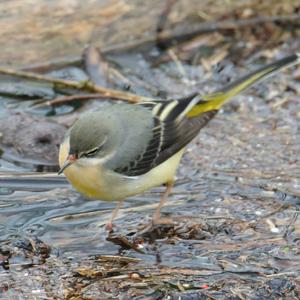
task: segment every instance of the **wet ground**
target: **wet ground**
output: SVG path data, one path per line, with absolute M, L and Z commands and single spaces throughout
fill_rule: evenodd
M 78 194 L 66 181 L 63 176 L 56 176 L 58 146 L 66 130 L 81 113 L 111 103 L 103 99 L 72 102 L 57 106 L 43 105 L 46 101 L 76 94 L 73 89 L 4 75 L 0 78 L 1 109 L 0 118 L 1 156 L 0 161 L 0 299 L 300 299 L 299 265 L 300 227 L 299 213 L 300 195 L 300 177 L 299 160 L 300 144 L 299 121 L 300 68 L 294 67 L 251 89 L 230 102 L 222 110 L 187 148 L 177 175 L 178 180 L 167 205 L 163 209 L 163 217 L 170 221 L 146 232 L 142 229 L 149 223 L 164 187 L 158 188 L 127 200 L 115 223 L 114 232 L 108 234 L 104 227 L 116 203 L 89 200 Z M 75 55 L 74 62 L 52 50 L 43 51 L 34 43 L 23 51 L 42 51 L 41 67 L 32 66 L 34 55 L 27 57 L 18 63 L 48 76 L 82 82 L 89 79 L 98 85 L 148 97 L 180 97 L 199 90 L 203 94 L 216 90 L 231 80 L 265 63 L 300 50 L 299 25 L 292 23 L 287 26 L 278 22 L 258 27 L 194 35 L 173 48 L 168 43 L 166 52 L 154 45 L 138 44 L 130 50 L 108 52 L 102 57 L 96 55 L 96 69 L 91 54 L 95 49 L 91 45 L 81 60 L 85 38 L 75 46 L 68 48 L 68 35 L 64 36 L 66 54 Z M 182 25 L 182 30 L 200 21 L 196 18 L 221 21 L 234 18 L 254 19 L 257 11 L 264 13 L 265 6 L 240 6 L 233 1 L 232 8 L 216 13 L 216 8 L 211 8 L 196 17 L 192 12 L 193 0 L 188 6 L 179 1 L 171 8 L 170 21 Z M 136 17 L 147 8 L 139 6 L 139 1 L 129 3 L 121 1 L 95 2 L 86 5 L 105 6 L 107 15 L 100 25 L 112 23 L 112 15 L 129 16 L 138 24 L 143 18 Z M 4 62 L 18 67 L 17 61 L 21 59 L 20 52 L 6 50 L 1 54 Z M 144 16 L 145 27 L 157 24 L 150 21 L 151 17 L 159 15 L 166 6 L 154 3 L 150 15 Z M 79 16 L 67 18 L 62 11 L 57 17 L 69 24 L 77 24 Z M 117 17 L 113 26 L 128 26 L 130 18 Z M 285 14 L 298 12 L 289 1 L 282 9 Z M 97 26 L 95 45 L 104 43 L 103 33 Z M 30 8 L 12 0 L 16 4 L 13 11 L 25 11 Z M 62 1 L 72 12 L 79 12 L 81 7 Z M 147 36 L 135 29 L 134 38 Z M 46 30 L 43 26 L 36 38 L 42 38 Z M 43 12 L 42 7 L 35 10 L 37 14 Z M 19 34 L 8 46 L 18 41 Z M 275 16 L 278 8 L 274 4 L 273 8 Z M 63 61 L 63 67 L 58 66 L 57 61 Z M 51 9 L 44 3 L 44 11 Z M 114 39 L 110 38 L 110 46 L 114 45 Z M 45 68 L 44 60 L 51 61 Z M 89 15 L 88 8 L 81 13 Z M 121 32 L 118 42 L 123 42 Z M 271 38 L 265 43 L 266 35 Z

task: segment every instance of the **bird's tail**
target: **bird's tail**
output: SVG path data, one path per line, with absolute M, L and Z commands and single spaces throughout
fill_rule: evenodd
M 236 95 L 245 90 L 249 87 L 269 77 L 276 73 L 281 69 L 289 67 L 298 63 L 300 63 L 300 52 L 269 64 L 258 69 L 248 74 L 228 85 L 219 91 L 215 93 L 209 94 L 201 97 L 201 100 L 187 113 L 187 117 L 195 117 L 205 112 L 213 110 L 217 110 L 227 101 Z

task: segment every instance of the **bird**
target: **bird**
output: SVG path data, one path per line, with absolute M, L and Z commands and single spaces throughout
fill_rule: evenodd
M 90 198 L 108 201 L 116 201 L 118 204 L 105 228 L 111 231 L 115 219 L 124 199 L 144 192 L 154 187 L 165 185 L 166 188 L 152 217 L 152 224 L 158 224 L 160 219 L 160 211 L 172 190 L 174 184 L 176 171 L 186 147 L 198 134 L 201 129 L 213 118 L 227 101 L 251 86 L 272 75 L 282 69 L 300 63 L 300 52 L 268 64 L 253 71 L 222 88 L 216 92 L 202 96 L 198 93 L 179 99 L 145 101 L 137 104 L 121 103 L 113 104 L 95 111 L 87 112 L 72 125 L 60 146 L 59 155 L 60 174 L 64 173 L 71 184 L 81 193 Z

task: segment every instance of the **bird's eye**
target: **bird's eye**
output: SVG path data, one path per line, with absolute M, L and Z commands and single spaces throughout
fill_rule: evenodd
M 96 147 L 98 148 L 95 148 L 87 152 L 84 153 L 83 152 L 81 156 L 87 157 L 91 157 L 95 155 L 100 149 L 100 147 Z
M 107 139 L 105 138 L 101 144 L 99 146 L 92 149 L 88 151 L 80 153 L 79 157 L 92 157 L 96 155 L 103 147 L 103 146 L 105 143 Z

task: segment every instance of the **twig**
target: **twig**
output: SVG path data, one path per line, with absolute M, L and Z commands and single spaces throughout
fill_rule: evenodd
M 160 33 L 160 41 L 168 42 L 174 40 L 184 40 L 188 39 L 193 36 L 206 33 L 218 32 L 222 32 L 230 30 L 235 30 L 240 28 L 259 25 L 265 23 L 285 22 L 298 21 L 300 20 L 300 14 L 290 14 L 292 15 L 274 16 L 262 16 L 249 19 L 231 20 L 216 22 L 208 21 L 210 22 L 204 22 L 195 26 L 191 26 L 187 31 L 186 27 L 183 32 L 176 33 L 168 31 Z
M 58 97 L 53 100 L 46 101 L 42 99 L 36 101 L 37 104 L 35 104 L 30 108 L 35 108 L 33 109 L 46 107 L 48 106 L 53 107 L 65 104 L 71 102 L 75 101 L 79 101 L 95 99 L 102 98 L 106 98 L 106 96 L 102 94 L 97 93 L 95 94 L 84 94 L 74 95 L 68 96 Z
M 279 277 L 288 275 L 292 275 L 292 276 L 294 275 L 298 277 L 298 273 L 300 272 L 294 271 L 289 271 L 291 272 L 286 272 L 271 274 L 267 274 L 266 277 L 271 278 L 275 277 Z
M 178 0 L 167 0 L 166 4 L 162 12 L 159 17 L 157 24 L 156 31 L 156 42 L 157 46 L 163 49 L 165 48 L 165 44 L 164 44 L 162 40 L 161 42 L 160 35 L 163 31 L 166 25 L 168 17 L 173 7 L 177 1 Z
M 163 32 L 161 32 L 159 37 L 160 43 L 167 43 L 176 40 L 180 41 L 187 40 L 194 36 L 207 33 L 220 32 L 225 32 L 229 30 L 234 30 L 245 27 L 250 26 L 254 26 L 266 23 L 285 22 L 291 22 L 300 20 L 300 14 L 290 14 L 292 15 L 274 16 L 262 16 L 250 19 L 230 20 L 215 22 L 210 21 L 201 23 L 187 28 L 186 26 L 179 32 L 175 32 L 171 30 L 166 30 Z M 151 36 L 146 38 L 141 39 L 115 45 L 104 48 L 101 48 L 103 54 L 110 53 L 119 52 L 129 50 L 135 48 L 140 47 L 156 42 L 156 37 Z
M 188 81 L 188 77 L 186 72 L 181 62 L 178 58 L 174 51 L 172 49 L 168 50 L 168 52 L 169 55 L 176 65 L 178 70 L 182 77 Z
M 59 87 L 72 88 L 77 90 L 86 91 L 97 93 L 101 94 L 104 97 L 115 99 L 123 100 L 134 103 L 145 101 L 151 101 L 152 99 L 145 97 L 140 96 L 130 93 L 116 90 L 102 87 L 95 85 L 89 81 L 85 81 L 79 82 L 70 80 L 55 78 L 39 74 L 28 72 L 22 71 L 18 71 L 8 68 L 0 67 L 0 73 L 3 74 L 27 79 L 40 81 L 47 82 L 51 84 L 55 87 Z
M 138 258 L 122 256 L 114 255 L 100 255 L 96 257 L 97 260 L 108 261 L 126 263 L 137 263 L 143 260 L 139 258 Z
M 64 57 L 40 63 L 36 63 L 28 65 L 26 65 L 19 69 L 20 70 L 29 72 L 44 73 L 59 69 L 66 68 L 64 67 L 71 66 L 80 65 L 82 62 L 82 57 L 80 56 L 72 56 L 74 57 L 66 56 L 68 57 Z

